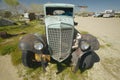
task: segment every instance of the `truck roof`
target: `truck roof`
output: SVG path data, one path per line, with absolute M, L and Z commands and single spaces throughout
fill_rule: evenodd
M 43 5 L 45 6 L 43 7 L 68 7 L 73 8 L 75 6 L 73 4 L 69 4 L 61 3 L 48 3 Z

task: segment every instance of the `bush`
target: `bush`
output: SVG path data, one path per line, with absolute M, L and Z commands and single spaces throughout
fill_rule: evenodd
M 0 38 L 0 43 L 4 41 L 2 40 L 4 39 Z
M 15 51 L 11 53 L 11 60 L 13 64 L 14 66 L 15 64 L 15 66 L 21 63 L 21 58 L 22 54 L 17 48 Z
M 13 64 L 13 65 L 17 65 L 21 63 L 21 53 L 19 49 L 18 48 L 18 44 L 16 42 L 15 44 L 11 44 L 7 45 L 1 47 L 0 51 L 0 55 L 4 55 L 9 54 L 11 55 L 11 60 Z
M 11 45 L 10 44 L 8 45 L 3 46 L 0 50 L 0 55 L 4 55 L 9 54 L 14 51 L 15 51 L 16 47 L 17 46 Z
M 29 17 L 30 21 L 35 20 L 36 19 L 35 14 L 36 13 L 29 13 Z
M 89 32 L 85 31 L 80 31 L 81 34 L 89 34 Z
M 9 11 L 5 11 L 4 16 L 6 18 L 10 18 L 12 15 L 13 14 Z

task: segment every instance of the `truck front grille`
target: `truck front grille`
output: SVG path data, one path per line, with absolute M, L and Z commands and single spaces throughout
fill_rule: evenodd
M 61 28 L 63 29 L 59 28 L 48 28 L 48 44 L 52 51 L 52 54 L 54 54 L 54 57 L 62 58 L 66 56 L 66 54 L 67 56 L 69 52 L 70 54 L 70 50 L 72 45 L 72 40 L 73 36 L 72 33 L 73 35 L 72 28 Z

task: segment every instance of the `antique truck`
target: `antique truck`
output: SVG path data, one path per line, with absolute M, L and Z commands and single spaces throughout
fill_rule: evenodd
M 98 50 L 99 48 L 99 43 L 97 39 L 93 36 L 89 34 L 82 34 L 75 29 L 74 26 L 77 25 L 74 21 L 74 8 L 75 6 L 71 4 L 54 3 L 44 4 L 44 13 L 45 31 L 46 33 L 42 35 L 40 34 L 28 34 L 22 37 L 19 43 L 19 46 L 22 52 L 22 61 L 23 65 L 31 68 L 38 67 L 41 65 L 45 71 L 45 64 L 51 60 L 54 60 L 59 64 L 65 61 L 69 58 L 71 60 L 67 63 L 70 63 L 73 67 L 73 71 L 75 72 L 79 69 L 87 69 L 93 66 L 94 62 L 100 61 L 98 56 L 96 57 L 94 50 Z

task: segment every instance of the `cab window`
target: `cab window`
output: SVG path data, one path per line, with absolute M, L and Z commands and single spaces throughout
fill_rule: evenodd
M 52 16 L 58 15 L 71 16 L 73 16 L 73 8 L 63 8 L 59 7 L 61 8 L 56 7 L 58 8 L 54 7 L 46 7 L 46 15 L 54 15 Z

